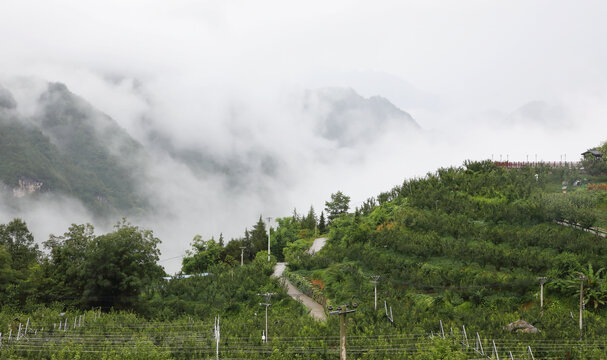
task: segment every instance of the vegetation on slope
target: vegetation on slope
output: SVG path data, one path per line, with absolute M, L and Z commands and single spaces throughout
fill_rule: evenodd
M 566 168 L 541 168 L 505 169 L 486 162 L 466 162 L 463 167 L 443 169 L 419 179 L 408 180 L 351 211 L 348 197 L 338 191 L 328 202 L 318 221 L 313 207 L 304 217 L 298 214 L 278 219 L 277 229 L 271 229 L 272 261 L 266 261 L 267 228 L 261 218 L 243 237 L 224 243 L 223 236 L 206 240 L 196 236 L 182 266 L 183 276 L 164 281 L 158 264 L 157 240 L 152 233 L 123 222 L 111 233 L 94 237 L 89 225 L 75 225 L 62 237 L 52 237 L 46 244 L 48 254 L 40 254 L 23 222 L 16 220 L 0 227 L 0 259 L 3 272 L 2 319 L 36 317 L 35 326 L 48 325 L 59 310 L 68 310 L 71 315 L 100 305 L 105 312 L 103 326 L 90 321 L 72 336 L 41 332 L 41 348 L 11 343 L 2 354 L 31 358 L 66 357 L 97 358 L 136 358 L 147 352 L 161 358 L 197 358 L 214 356 L 212 329 L 216 315 L 220 315 L 222 327 L 220 346 L 221 357 L 290 359 L 295 358 L 336 358 L 339 327 L 337 317 L 331 315 L 326 323 L 315 323 L 300 304 L 288 297 L 279 281 L 270 277 L 276 259 L 290 262 L 289 276 L 316 298 L 330 305 L 358 303 L 358 311 L 347 318 L 350 353 L 359 359 L 410 358 L 467 358 L 474 355 L 460 344 L 465 326 L 470 343 L 478 332 L 487 350 L 494 338 L 503 358 L 510 350 L 519 358 L 528 357 L 527 346 L 533 347 L 535 358 L 562 357 L 597 359 L 604 357 L 607 330 L 606 241 L 598 232 L 586 231 L 600 221 L 596 215 L 605 202 L 605 192 L 586 185 L 601 182 L 603 174 L 592 175 Z M 265 327 L 261 293 L 274 292 L 269 309 L 270 343 L 261 343 L 261 332 Z M 534 334 L 505 331 L 506 325 L 522 318 L 541 330 Z M 580 274 L 585 276 L 582 342 L 577 320 Z M 307 253 L 312 238 L 327 234 L 328 245 L 314 256 Z M 540 308 L 538 277 L 546 277 L 544 308 Z M 374 303 L 373 276 L 379 275 L 377 310 Z M 112 312 L 111 308 L 137 312 Z M 563 182 L 570 188 L 562 194 Z M 432 340 L 427 334 L 441 334 Z M 571 185 L 581 179 L 580 187 Z M 239 264 L 242 250 L 244 265 Z
M 12 109 L 0 109 L 0 151 L 3 155 L 3 160 L 0 166 L 0 181 L 10 188 L 18 187 L 20 180 L 43 183 L 40 192 L 52 192 L 76 197 L 97 214 L 109 215 L 113 209 L 140 211 L 147 206 L 138 189 L 135 180 L 142 170 L 139 164 L 142 156 L 141 146 L 136 142 L 110 118 L 70 92 L 64 85 L 55 83 L 48 86 L 48 90 L 40 97 L 38 114 L 31 118 L 24 118 Z

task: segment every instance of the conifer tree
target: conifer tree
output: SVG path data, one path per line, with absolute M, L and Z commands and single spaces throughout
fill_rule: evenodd
M 268 236 L 266 228 L 261 216 L 258 221 L 253 228 L 250 234 L 253 247 L 253 252 L 256 253 L 262 250 L 267 249 L 267 236 Z
M 314 230 L 316 226 L 316 216 L 312 205 L 307 215 L 301 219 L 301 227 L 304 229 Z
M 319 233 L 321 234 L 325 233 L 326 229 L 326 224 L 324 215 L 324 211 L 322 211 L 319 219 L 318 228 Z
M 329 223 L 333 222 L 337 218 L 342 214 L 347 212 L 349 208 L 350 197 L 345 195 L 340 191 L 337 192 L 331 195 L 331 201 L 325 203 L 325 210 L 327 211 Z

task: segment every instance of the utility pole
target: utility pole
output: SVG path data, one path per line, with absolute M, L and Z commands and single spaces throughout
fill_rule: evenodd
M 580 279 L 580 301 L 579 320 L 580 340 L 582 339 L 583 333 L 583 282 L 588 278 L 582 274 L 578 274 L 578 278 Z
M 377 287 L 378 279 L 381 277 L 378 275 L 374 275 L 370 277 L 374 280 L 369 281 L 373 284 L 374 284 L 374 309 L 377 310 Z
M 247 247 L 240 247 L 241 251 L 241 268 L 243 265 L 243 257 L 244 249 Z
M 330 312 L 330 315 L 340 315 L 340 360 L 346 360 L 346 316 L 347 314 L 356 312 L 357 305 L 355 302 L 352 306 L 353 310 L 348 310 L 348 304 L 337 307 L 337 311 L 330 311 L 334 309 L 331 305 L 327 308 Z
M 270 223 L 272 219 L 272 217 L 267 217 L 268 225 L 268 262 L 272 261 L 271 260 L 270 255 Z M 267 334 L 266 332 L 266 336 L 267 338 Z
M 538 277 L 537 279 L 539 280 L 540 284 L 540 306 L 542 310 L 543 308 L 543 292 L 544 284 L 546 283 L 547 279 L 546 277 Z
M 218 315 L 215 319 L 214 333 L 216 341 L 216 359 L 219 360 L 219 348 L 220 336 L 220 332 L 219 317 Z
M 260 303 L 260 306 L 265 306 L 265 337 L 264 342 L 267 343 L 268 341 L 269 336 L 268 329 L 268 307 L 272 305 L 269 303 L 270 297 L 274 295 L 277 293 L 273 293 L 265 292 L 267 293 L 262 293 L 257 295 L 262 296 L 265 298 L 265 303 Z

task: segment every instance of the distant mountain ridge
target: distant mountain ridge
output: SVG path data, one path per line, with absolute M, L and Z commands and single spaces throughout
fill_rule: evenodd
M 571 115 L 567 108 L 559 104 L 552 104 L 545 101 L 532 101 L 523 105 L 506 117 L 505 122 L 518 124 L 529 125 L 535 124 L 543 126 L 566 127 L 571 125 Z
M 335 143 L 342 147 L 354 147 L 363 142 L 369 143 L 369 137 L 377 138 L 384 131 L 396 129 L 407 131 L 418 131 L 420 127 L 411 115 L 395 106 L 387 99 L 381 96 L 363 97 L 351 88 L 334 87 L 303 91 L 303 96 L 297 104 L 303 104 L 303 109 L 296 109 L 307 115 L 313 123 L 315 135 Z M 226 187 L 232 191 L 236 191 L 257 182 L 250 178 L 250 174 L 261 173 L 270 177 L 280 176 L 284 160 L 274 154 L 255 148 L 246 153 L 232 154 L 222 154 L 221 158 L 214 157 L 198 148 L 181 147 L 165 134 L 157 131 L 148 132 L 149 142 L 169 155 L 173 159 L 186 165 L 198 175 L 203 177 L 207 174 L 221 174 L 224 178 Z M 254 191 L 264 191 L 258 187 Z M 248 139 L 238 139 L 244 142 Z
M 337 141 L 340 146 L 350 146 L 383 132 L 392 125 L 403 126 L 407 127 L 411 130 L 417 130 L 421 128 L 411 115 L 395 106 L 386 98 L 379 96 L 364 98 L 351 88 L 329 87 L 315 90 L 311 90 L 306 93 L 304 104 L 304 110 L 313 114 L 319 115 L 317 128 L 319 135 L 327 139 Z

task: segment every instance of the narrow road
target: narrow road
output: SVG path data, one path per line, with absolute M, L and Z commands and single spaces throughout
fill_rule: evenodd
M 313 244 L 308 251 L 310 255 L 311 254 L 312 255 L 316 253 L 322 249 L 325 245 L 328 238 L 324 237 L 322 238 L 318 238 L 314 240 Z
M 323 306 L 317 303 L 311 298 L 300 291 L 294 286 L 290 282 L 287 278 L 282 278 L 285 283 L 287 287 L 287 292 L 289 296 L 300 302 L 310 310 L 311 316 L 317 320 L 321 320 L 322 321 L 326 320 L 326 317 Z M 280 262 L 276 264 L 274 270 L 273 277 L 281 278 L 283 273 L 286 267 L 286 263 Z
M 606 234 L 604 229 L 597 228 L 593 227 L 589 228 L 584 228 L 580 225 L 579 224 L 561 221 L 555 220 L 555 224 L 556 223 L 560 225 L 568 227 L 572 227 L 576 229 L 592 233 L 596 235 L 604 238 L 607 237 L 607 234 Z

